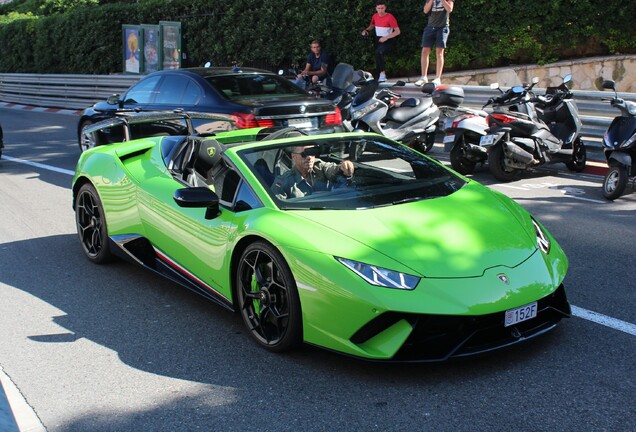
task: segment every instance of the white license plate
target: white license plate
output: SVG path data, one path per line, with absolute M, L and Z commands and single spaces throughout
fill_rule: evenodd
M 311 119 L 305 118 L 301 118 L 297 119 L 289 119 L 288 122 L 288 126 L 291 126 L 299 128 L 309 128 L 313 127 Z
M 443 139 L 443 143 L 453 143 L 455 139 L 455 135 L 453 134 L 449 135 L 445 135 Z
M 480 140 L 480 145 L 484 146 L 488 146 L 493 144 L 494 143 L 497 136 L 498 135 L 484 135 L 486 136 L 482 136 Z
M 537 317 L 537 302 L 535 302 L 513 309 L 505 311 L 505 319 L 504 326 L 506 327 Z

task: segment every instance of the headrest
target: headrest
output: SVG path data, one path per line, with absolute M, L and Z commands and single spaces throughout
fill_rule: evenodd
M 222 153 L 224 148 L 216 139 L 207 138 L 200 143 L 199 150 L 197 158 L 197 162 L 206 165 L 210 168 L 219 163 L 222 157 Z

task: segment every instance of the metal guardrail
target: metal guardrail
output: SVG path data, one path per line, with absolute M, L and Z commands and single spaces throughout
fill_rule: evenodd
M 140 79 L 141 75 L 115 75 L 29 74 L 0 74 L 0 101 L 5 102 L 54 108 L 83 109 L 97 102 L 105 100 L 114 93 L 122 94 L 129 87 Z M 573 90 L 574 98 L 581 114 L 583 125 L 583 135 L 597 140 L 601 138 L 613 118 L 618 114 L 618 110 L 614 109 L 606 102 L 602 102 L 601 98 L 613 97 L 613 91 L 579 91 Z M 462 86 L 465 93 L 464 105 L 479 109 L 489 97 L 498 95 L 500 91 L 481 86 Z M 405 97 L 412 97 L 420 95 L 419 87 L 408 84 L 395 89 Z M 636 93 L 619 93 L 619 97 L 636 102 Z M 546 90 L 538 88 L 534 90 L 539 94 Z
M 123 93 L 126 89 L 139 80 L 142 76 L 134 75 L 83 75 L 61 74 L 50 75 L 30 74 L 0 74 L 0 101 L 6 102 L 44 107 L 75 109 L 83 109 L 99 101 L 104 101 L 111 95 L 115 93 Z

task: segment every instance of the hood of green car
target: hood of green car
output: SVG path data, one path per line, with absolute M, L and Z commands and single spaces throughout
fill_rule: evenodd
M 465 187 L 449 196 L 384 207 L 351 211 L 297 211 L 297 215 L 333 230 L 390 257 L 426 277 L 477 277 L 482 275 L 486 269 L 496 266 L 514 267 L 528 258 L 536 249 L 536 240 L 530 225 L 519 220 L 519 215 L 526 212 L 508 198 L 502 200 L 494 193 L 483 187 Z

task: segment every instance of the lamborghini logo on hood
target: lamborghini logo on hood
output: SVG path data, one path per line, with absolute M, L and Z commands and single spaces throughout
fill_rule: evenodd
M 217 150 L 213 147 L 209 147 L 208 146 L 207 151 L 209 157 L 213 157 L 215 155 L 216 151 Z

